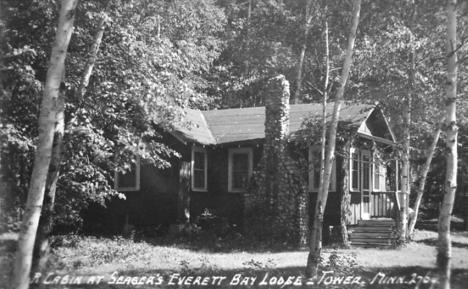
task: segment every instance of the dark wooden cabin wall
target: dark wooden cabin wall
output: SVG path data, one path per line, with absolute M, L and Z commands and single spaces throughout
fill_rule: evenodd
M 94 233 L 103 233 L 118 234 L 122 233 L 123 227 L 127 222 L 135 227 L 135 229 L 143 229 L 146 227 L 167 227 L 176 221 L 177 215 L 177 209 L 178 171 L 176 166 L 166 169 L 158 169 L 151 165 L 146 165 L 142 164 L 140 168 L 140 191 L 121 192 L 125 195 L 126 199 L 121 199 L 115 196 L 106 202 L 106 209 L 98 205 L 93 205 L 83 212 L 85 230 Z
M 229 147 L 221 147 L 215 148 L 207 147 L 208 159 L 208 192 L 191 192 L 191 216 L 193 220 L 201 215 L 206 209 L 216 216 L 221 218 L 225 218 L 231 225 L 235 225 L 241 228 L 243 227 L 244 209 L 244 193 L 232 193 L 228 192 L 228 163 Z M 242 144 L 241 147 L 253 147 L 253 170 L 259 162 L 262 155 L 263 145 L 251 144 Z M 234 148 L 240 147 L 238 146 L 231 146 Z

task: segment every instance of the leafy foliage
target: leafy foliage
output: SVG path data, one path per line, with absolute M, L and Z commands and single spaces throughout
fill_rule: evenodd
M 97 202 L 104 205 L 107 198 L 117 194 L 112 185 L 114 170 L 127 172 L 138 155 L 144 163 L 166 168 L 171 158 L 177 157 L 178 153 L 161 142 L 162 134 L 176 125 L 183 125 L 184 107 L 205 107 L 211 101 L 204 92 L 207 82 L 204 76 L 209 70 L 223 47 L 223 43 L 219 38 L 224 22 L 224 13 L 209 1 L 179 1 L 172 3 L 164 1 L 113 1 L 107 14 L 101 1 L 83 1 L 78 8 L 75 29 L 71 42 L 67 59 L 66 90 L 66 126 L 61 170 L 56 200 L 56 221 L 63 225 L 81 226 L 80 211 L 91 202 Z M 40 96 L 42 92 L 51 40 L 54 35 L 53 24 L 57 17 L 57 6 L 55 1 L 42 2 L 32 1 L 7 1 L 2 9 L 2 32 L 6 41 L 2 42 L 2 73 L 1 118 L 2 178 L 9 181 L 11 203 L 17 202 L 16 206 L 24 203 L 33 156 Z M 84 65 L 88 57 L 86 53 L 92 42 L 96 24 L 101 17 L 108 17 L 108 24 L 86 95 L 81 99 L 77 94 Z
M 233 1 L 145 0 L 137 1 L 113 0 L 106 11 L 106 1 L 87 0 L 80 2 L 67 58 L 66 89 L 66 127 L 61 173 L 58 185 L 56 212 L 58 223 L 80 225 L 80 210 L 92 202 L 104 203 L 107 198 L 118 193 L 112 187 L 114 170 L 128 171 L 138 155 L 145 163 L 165 168 L 178 154 L 162 142 L 163 133 L 184 122 L 183 108 L 217 108 L 258 106 L 264 103 L 264 80 L 281 72 L 293 84 L 303 36 L 306 0 L 292 1 L 270 0 Z M 424 156 L 433 132 L 439 121 L 440 97 L 444 89 L 444 11 L 439 2 L 431 0 L 419 1 L 414 29 L 410 31 L 408 1 L 368 1 L 363 3 L 363 13 L 356 43 L 355 59 L 346 100 L 370 103 L 379 102 L 399 138 L 403 120 L 401 113 L 408 88 L 408 73 L 411 48 L 415 50 L 417 65 L 412 115 L 412 159 L 416 162 Z M 8 194 L 4 196 L 6 206 L 18 208 L 25 202 L 37 133 L 37 119 L 56 21 L 60 1 L 4 0 L 1 9 L 0 35 L 4 41 L 0 42 L 0 118 L 1 182 Z M 301 102 L 317 102 L 327 88 L 332 99 L 338 83 L 350 14 L 350 1 L 315 1 L 307 46 L 303 76 Z M 76 95 L 98 22 L 103 16 L 108 20 L 95 67 L 83 100 Z M 325 20 L 330 25 L 330 87 L 324 88 L 325 43 L 323 35 Z M 459 100 L 460 142 L 465 145 L 466 118 L 468 99 L 462 96 Z M 465 92 L 468 75 L 464 69 L 459 69 L 459 91 Z M 462 59 L 466 56 L 466 33 L 462 31 L 459 53 Z M 466 13 L 460 13 L 460 27 L 466 27 Z M 439 174 L 440 156 L 432 173 Z M 460 145 L 460 155 L 467 155 L 464 145 Z M 313 132 L 303 138 L 315 138 Z

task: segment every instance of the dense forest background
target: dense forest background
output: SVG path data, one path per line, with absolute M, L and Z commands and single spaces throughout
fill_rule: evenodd
M 93 203 L 104 205 L 107 198 L 120 195 L 111 186 L 114 170 L 128 171 L 136 153 L 146 162 L 162 168 L 169 165 L 168 159 L 177 158 L 177 153 L 163 143 L 161 131 L 169 130 L 176 125 L 184 125 L 184 108 L 211 109 L 263 106 L 261 94 L 266 79 L 279 74 L 284 74 L 291 84 L 291 103 L 321 102 L 325 91 L 331 102 L 338 87 L 352 9 L 352 1 L 212 0 L 117 0 L 107 1 L 80 1 L 76 13 L 75 25 L 66 60 L 66 72 L 62 79 L 65 113 L 65 130 L 55 204 L 54 221 L 56 226 L 80 230 L 82 226 L 81 210 Z M 354 60 L 345 96 L 345 101 L 376 103 L 383 109 L 399 139 L 403 138 L 404 112 L 407 106 L 408 91 L 412 90 L 411 123 L 411 142 L 412 184 L 417 187 L 419 170 L 443 113 L 446 69 L 445 40 L 445 7 L 435 0 L 418 0 L 415 13 L 407 0 L 394 1 L 364 1 L 356 41 Z M 1 213 L 7 226 L 17 226 L 27 195 L 38 134 L 37 124 L 51 49 L 58 19 L 59 1 L 15 0 L 2 0 L 0 6 L 0 143 Z M 459 161 L 459 178 L 454 214 L 467 219 L 468 189 L 467 111 L 468 107 L 467 86 L 468 74 L 463 61 L 468 57 L 465 43 L 468 39 L 467 10 L 461 4 L 459 19 L 460 46 L 456 48 L 461 64 L 458 71 Z M 444 138 L 441 138 L 428 178 L 421 211 L 429 218 L 437 218 L 444 188 Z M 83 92 L 82 82 L 99 30 L 103 27 L 104 31 L 89 83 Z M 328 34 L 330 73 L 329 84 L 324 88 L 326 64 L 326 30 Z M 416 66 L 414 77 L 410 77 L 413 54 Z

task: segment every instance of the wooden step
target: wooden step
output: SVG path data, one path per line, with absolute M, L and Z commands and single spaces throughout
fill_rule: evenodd
M 357 241 L 359 242 L 368 240 L 371 241 L 376 241 L 380 242 L 381 241 L 395 240 L 398 238 L 394 237 L 373 237 L 363 236 L 365 237 L 359 236 L 353 236 L 349 239 L 352 241 Z
M 386 244 L 390 245 L 394 239 L 395 240 L 397 239 L 389 238 L 354 238 L 352 239 L 351 240 L 351 244 L 357 244 L 355 243 L 362 244 Z
M 354 232 L 390 232 L 394 231 L 394 229 L 390 227 L 356 227 L 354 230 Z
M 354 232 L 351 234 L 351 238 L 368 238 L 366 237 L 373 238 L 392 238 L 393 232 Z
M 362 226 L 369 227 L 367 226 L 376 227 L 380 227 L 395 226 L 395 221 L 391 220 L 358 220 L 358 226 Z
M 380 248 L 386 247 L 391 245 L 387 244 L 371 243 L 370 243 L 352 243 L 350 244 L 354 247 L 365 248 L 377 248 L 382 247 Z
M 358 226 L 356 226 L 350 235 L 350 241 L 352 246 L 359 247 L 367 248 L 378 247 L 384 247 L 391 246 L 397 239 L 395 233 L 396 225 L 394 220 L 388 219 L 372 219 L 370 220 L 358 220 Z

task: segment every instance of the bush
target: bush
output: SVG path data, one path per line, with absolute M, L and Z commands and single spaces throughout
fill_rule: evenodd
M 358 265 L 356 261 L 356 253 L 352 252 L 348 252 L 345 254 L 339 255 L 337 250 L 335 248 L 330 254 L 328 260 L 322 259 L 320 262 L 320 267 L 325 271 L 334 271 L 336 274 L 351 275 L 356 271 Z
M 195 220 L 196 227 L 198 227 L 205 232 L 209 232 L 217 237 L 221 238 L 225 237 L 229 234 L 237 229 L 237 225 L 230 225 L 228 219 L 225 217 L 219 217 L 213 212 L 205 208 L 204 212 L 198 216 Z

